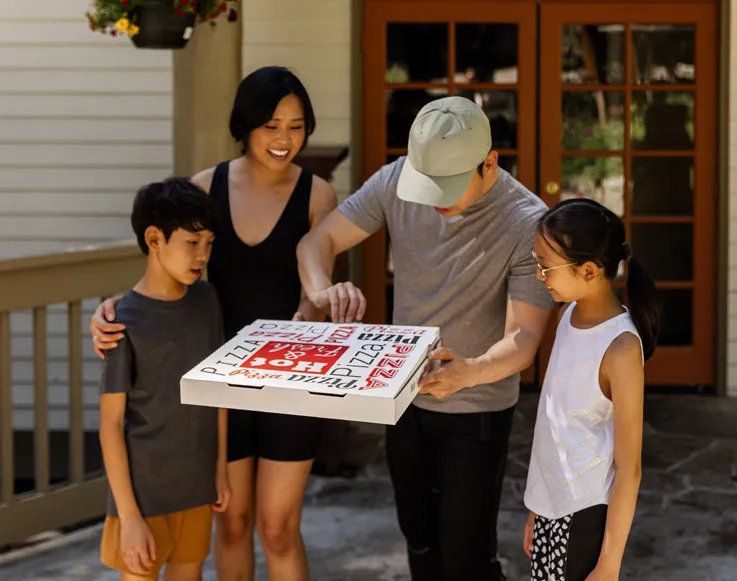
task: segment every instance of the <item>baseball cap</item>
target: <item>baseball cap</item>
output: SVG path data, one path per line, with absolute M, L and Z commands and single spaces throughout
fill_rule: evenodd
M 483 110 L 472 101 L 463 97 L 454 96 L 439 99 L 426 104 L 417 115 L 410 129 L 407 158 L 402 167 L 397 188 L 397 196 L 405 201 L 446 208 L 455 205 L 467 189 L 479 164 L 483 162 L 491 149 L 492 143 L 489 121 Z

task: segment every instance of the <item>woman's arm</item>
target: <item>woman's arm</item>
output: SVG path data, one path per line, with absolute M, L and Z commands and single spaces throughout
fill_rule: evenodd
M 597 566 L 591 578 L 611 578 L 619 572 L 635 511 L 641 477 L 641 466 L 644 394 L 644 373 L 640 340 L 631 333 L 625 333 L 617 338 L 608 349 L 602 361 L 601 374 L 603 391 L 613 401 L 614 417 L 614 452 L 615 474 L 608 510 L 604 540 Z
M 312 229 L 328 214 L 337 207 L 337 196 L 332 186 L 324 180 L 317 176 L 313 176 L 313 182 L 310 200 L 310 229 Z M 303 289 L 300 304 L 294 319 L 308 321 L 323 321 L 327 313 L 320 309 L 311 302 Z

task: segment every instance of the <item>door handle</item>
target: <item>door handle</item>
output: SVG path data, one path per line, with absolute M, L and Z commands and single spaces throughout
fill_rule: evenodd
M 560 186 L 557 182 L 551 181 L 550 181 L 546 183 L 545 188 L 545 193 L 551 196 L 553 196 L 558 194 L 560 190 Z

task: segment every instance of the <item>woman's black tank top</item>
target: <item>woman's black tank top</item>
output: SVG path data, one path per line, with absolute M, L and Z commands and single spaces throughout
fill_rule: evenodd
M 313 174 L 303 169 L 283 211 L 269 235 L 259 244 L 252 246 L 245 244 L 235 232 L 230 211 L 228 178 L 229 162 L 219 164 L 214 173 L 210 194 L 218 209 L 219 216 L 215 232 L 215 238 L 208 267 L 208 279 L 217 291 L 222 307 L 226 339 L 232 338 L 241 328 L 259 318 L 290 320 L 298 309 L 301 291 L 296 252 L 296 248 L 300 240 L 310 229 L 309 208 Z

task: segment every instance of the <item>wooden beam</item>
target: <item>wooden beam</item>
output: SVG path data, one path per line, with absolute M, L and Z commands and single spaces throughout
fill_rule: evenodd
M 185 49 L 173 51 L 174 79 L 173 127 L 174 173 L 178 176 L 189 176 L 201 170 L 238 155 L 240 151 L 229 134 L 228 124 L 234 96 L 241 78 L 242 25 L 240 21 L 242 14 L 241 1 L 235 7 L 239 14 L 239 21 L 230 24 L 224 17 L 218 20 L 216 25 L 197 24 L 195 33 Z

